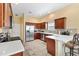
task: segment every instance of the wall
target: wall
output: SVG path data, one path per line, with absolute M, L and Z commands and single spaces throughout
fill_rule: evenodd
M 24 19 L 23 18 L 25 17 L 21 16 L 14 16 L 13 19 L 13 26 L 11 30 L 12 31 L 11 35 L 12 33 L 12 36 L 21 36 L 19 37 L 23 40 L 24 39 L 23 35 L 24 37 L 24 28 L 23 23 L 24 25 Z
M 24 41 L 24 34 L 25 36 L 24 31 L 24 17 L 23 15 L 20 19 L 20 35 L 22 40 Z
M 19 17 L 13 16 L 12 23 L 12 29 L 10 30 L 11 36 L 20 36 L 20 22 L 19 24 L 20 20 L 19 22 Z
M 55 12 L 54 11 L 55 17 L 54 18 L 67 17 L 66 24 L 66 28 L 76 28 L 79 33 L 79 4 L 73 4 L 71 5 L 70 5 L 62 9 Z

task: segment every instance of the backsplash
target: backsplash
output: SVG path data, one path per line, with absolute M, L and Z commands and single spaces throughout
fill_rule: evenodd
M 77 31 L 77 29 L 62 29 L 60 34 L 65 35 L 74 35 Z
M 2 33 L 2 28 L 0 28 L 0 33 Z
M 13 24 L 15 25 L 11 28 L 13 29 L 8 28 L 4 28 L 4 26 L 1 30 L 0 28 L 0 33 L 7 33 L 8 32 L 11 37 L 20 36 L 20 25 L 18 24 Z

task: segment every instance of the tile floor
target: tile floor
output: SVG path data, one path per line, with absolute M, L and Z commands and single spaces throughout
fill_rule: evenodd
M 25 44 L 25 49 L 24 56 L 52 56 L 47 52 L 46 43 L 38 39 L 33 41 L 27 42 Z

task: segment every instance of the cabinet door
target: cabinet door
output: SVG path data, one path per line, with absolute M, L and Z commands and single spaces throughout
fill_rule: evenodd
M 3 23 L 2 24 L 3 20 L 3 5 L 4 4 L 0 3 L 0 27 L 2 27 Z
M 65 27 L 65 21 L 66 17 L 62 17 L 64 18 L 55 19 L 55 29 L 64 29 Z
M 36 23 L 35 25 L 37 29 L 45 29 L 45 22 L 41 23 Z
M 41 27 L 40 23 L 36 23 L 35 25 L 36 29 L 40 29 Z
M 55 56 L 55 40 L 54 39 L 46 38 L 45 37 L 47 44 L 47 49 L 48 53 L 49 53 L 54 56 Z
M 9 11 L 10 13 L 9 8 L 9 7 L 7 3 L 5 3 L 4 6 L 4 13 L 5 11 L 4 16 L 4 26 L 11 28 L 10 27 L 10 18 Z
M 45 29 L 45 22 L 41 23 L 41 28 L 44 29 Z
M 34 39 L 41 39 L 41 33 L 35 33 L 34 35 Z
M 44 34 L 44 42 L 46 42 L 46 38 L 45 40 L 46 36 L 50 36 L 50 34 Z

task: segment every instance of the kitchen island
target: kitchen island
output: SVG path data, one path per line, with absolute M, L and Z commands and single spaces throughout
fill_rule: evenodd
M 54 56 L 64 56 L 65 55 L 64 50 L 64 42 L 65 44 L 68 40 L 69 41 L 73 39 L 73 34 L 72 36 L 64 35 L 53 34 L 52 36 L 46 36 L 46 39 L 45 37 L 47 44 L 47 49 L 48 53 L 49 53 Z
M 21 40 L 15 40 L 13 41 L 12 41 L 0 43 L 0 56 L 22 56 L 23 54 L 24 48 L 22 44 Z

